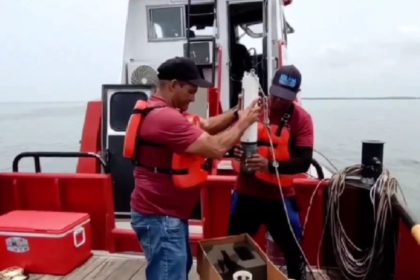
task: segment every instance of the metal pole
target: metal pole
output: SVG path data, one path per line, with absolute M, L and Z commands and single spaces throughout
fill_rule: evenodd
M 190 58 L 190 20 L 191 14 L 190 16 L 191 8 L 191 0 L 188 0 L 188 4 L 187 11 L 188 14 L 187 19 L 187 28 L 186 32 L 187 46 L 187 57 Z

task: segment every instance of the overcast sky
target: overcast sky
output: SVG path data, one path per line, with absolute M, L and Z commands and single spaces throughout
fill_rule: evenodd
M 420 66 L 420 2 L 413 0 L 392 1 L 388 0 L 310 0 L 294 0 L 292 5 L 286 11 L 288 20 L 295 29 L 297 33 L 290 35 L 289 54 L 289 61 L 294 63 L 302 69 L 303 77 L 303 86 L 302 96 L 420 96 L 419 70 Z
M 105 83 L 118 83 L 120 76 L 127 1 L 123 0 L 0 0 L 0 91 L 1 101 L 74 101 L 99 99 L 101 95 L 101 85 Z
M 350 1 L 336 0 L 294 0 L 292 5 L 286 7 L 286 17 L 295 30 L 289 37 L 289 50 L 288 61 L 298 66 L 303 72 L 302 96 L 312 97 L 321 96 L 420 96 L 419 72 L 420 60 L 420 4 L 415 0 L 392 1 L 388 0 L 354 0 Z M 82 101 L 100 98 L 100 86 L 104 83 L 119 83 L 127 1 L 123 0 L 0 0 L 0 102 L 11 101 Z

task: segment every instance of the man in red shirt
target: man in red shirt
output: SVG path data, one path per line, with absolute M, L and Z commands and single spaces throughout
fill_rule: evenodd
M 138 133 L 139 140 L 137 165 L 134 172 L 135 182 L 135 188 L 131 197 L 132 219 L 132 227 L 136 232 L 144 251 L 148 264 L 146 271 L 147 280 L 180 280 L 187 279 L 192 263 L 192 259 L 189 244 L 188 220 L 200 197 L 200 188 L 181 189 L 176 187 L 173 182 L 171 173 L 164 170 L 171 170 L 172 157 L 174 153 L 186 153 L 198 155 L 208 158 L 221 158 L 226 152 L 232 148 L 246 129 L 259 118 L 260 108 L 255 101 L 252 106 L 240 112 L 230 111 L 215 117 L 201 121 L 201 127 L 191 124 L 186 118 L 183 112 L 194 99 L 198 87 L 211 87 L 210 83 L 202 79 L 194 62 L 188 58 L 177 57 L 166 61 L 158 68 L 159 87 L 155 95 L 148 101 L 152 107 L 159 106 L 148 113 L 144 118 Z
M 289 226 L 277 182 L 267 182 L 259 179 L 253 174 L 240 173 L 236 184 L 231 214 L 229 234 L 249 233 L 253 237 L 257 232 L 261 224 L 265 224 L 277 245 L 284 251 L 289 277 L 297 280 L 305 279 L 305 263 Z M 280 175 L 306 172 L 310 165 L 312 158 L 314 137 L 312 120 L 310 114 L 294 102 L 297 94 L 300 90 L 301 74 L 294 65 L 284 66 L 277 70 L 270 88 L 270 124 L 279 124 L 287 118 L 287 122 L 284 129 L 289 129 L 289 147 L 290 159 L 274 163 L 268 159 L 258 154 L 246 159 L 245 163 L 247 170 L 257 172 L 267 172 L 275 175 L 275 168 Z M 297 206 L 294 196 L 294 188 L 284 186 L 282 190 L 285 198 L 285 204 L 292 227 L 297 240 L 302 239 L 302 230 Z M 239 149 L 235 152 L 238 157 L 242 157 L 243 151 Z

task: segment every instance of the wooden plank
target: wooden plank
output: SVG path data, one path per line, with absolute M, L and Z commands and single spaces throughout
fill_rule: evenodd
M 145 266 L 145 262 L 143 260 L 137 259 L 127 259 L 115 270 L 109 274 L 106 279 L 112 280 L 113 279 L 133 279 L 135 275 L 137 275 L 141 270 L 141 268 Z M 144 279 L 146 278 L 141 278 Z
M 36 274 L 29 274 L 29 279 L 32 280 L 38 280 L 42 278 L 43 276 L 44 275 Z
M 81 266 L 75 270 L 70 274 L 64 277 L 63 279 L 70 280 L 78 280 L 83 279 L 93 272 L 97 267 L 102 265 L 106 260 L 107 259 L 103 257 L 93 256 L 90 259 Z
M 121 258 L 115 259 L 109 258 L 105 258 L 105 261 L 103 262 L 99 265 L 87 275 L 83 278 L 81 279 L 107 279 L 107 278 L 114 270 L 118 269 L 118 267 L 122 265 L 122 264 L 125 260 Z
M 136 272 L 129 280 L 146 280 L 146 276 L 145 272 L 146 266 L 146 262 L 144 262 L 144 263 Z
M 130 277 L 126 278 L 128 280 L 128 279 L 133 280 L 144 280 L 146 279 L 145 272 L 146 264 L 147 264 L 144 256 L 137 254 L 111 254 L 104 252 L 106 257 L 115 259 L 120 258 L 127 259 L 125 260 L 131 264 L 128 265 L 133 273 Z M 111 277 L 109 277 L 109 279 L 114 279 Z M 114 278 L 117 279 L 123 279 L 121 278 Z
M 146 266 L 146 261 L 144 258 L 137 255 L 131 255 L 102 253 L 104 254 L 95 254 L 85 263 L 70 274 L 64 277 L 60 276 L 46 275 L 35 275 L 37 274 L 30 275 L 30 280 L 89 280 L 93 279 L 98 280 L 112 280 L 116 279 L 121 280 L 146 280 L 145 272 Z M 339 279 L 339 277 L 335 277 L 334 273 L 330 273 L 327 277 L 325 271 L 314 269 L 315 279 Z M 196 264 L 195 261 L 189 275 L 189 280 L 200 280 L 197 270 Z M 307 278 L 311 279 L 309 272 Z M 286 268 L 282 267 L 285 272 Z
M 47 275 L 43 275 L 39 278 L 36 279 L 41 280 L 59 280 L 63 278 L 64 277 L 59 276 Z M 34 279 L 34 277 L 33 279 L 31 275 L 30 277 L 30 280 Z

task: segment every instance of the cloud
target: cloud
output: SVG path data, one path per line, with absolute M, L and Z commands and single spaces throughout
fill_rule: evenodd
M 323 54 L 331 52 L 335 52 L 339 53 L 348 51 L 348 46 L 346 45 L 342 42 L 329 42 L 324 45 L 321 45 L 319 52 L 319 54 L 323 55 Z
M 317 60 L 320 62 L 324 63 L 330 67 L 335 68 L 344 68 L 354 64 L 355 63 L 360 63 L 365 61 L 366 57 L 363 51 L 359 51 L 359 47 L 354 43 L 334 42 L 329 42 L 319 48 Z
M 303 72 L 303 89 L 306 96 L 365 96 L 403 95 L 420 96 L 420 88 L 418 81 L 418 69 L 420 65 L 420 18 L 418 14 L 419 2 L 414 0 L 406 0 L 403 5 L 395 5 L 395 1 L 388 0 L 356 1 L 345 2 L 330 0 L 326 0 L 321 3 L 316 1 L 299 1 L 294 3 L 286 15 L 297 31 L 289 37 L 289 48 L 288 62 L 296 64 Z
M 63 1 L 46 0 L 40 1 L 6 0 L 2 2 L 2 11 L 6 11 L 0 19 L 0 40 L 4 49 L 0 53 L 0 74 L 3 78 L 0 82 L 0 91 L 2 102 L 15 101 L 73 101 L 97 99 L 100 95 L 100 86 L 105 83 L 120 83 L 121 64 L 127 3 L 110 0 L 97 0 L 85 1 L 81 0 Z
M 303 87 L 310 92 L 305 96 L 419 96 L 420 92 L 418 84 L 418 68 L 420 64 L 420 37 L 416 37 L 420 32 L 420 28 L 406 26 L 395 28 L 392 36 L 377 36 L 370 38 L 350 38 L 343 40 L 328 41 L 320 45 L 311 57 L 293 57 L 298 60 L 304 74 L 304 82 Z
M 397 67 L 401 67 L 408 64 L 408 65 L 420 63 L 420 27 L 416 26 L 399 26 L 394 30 L 398 30 L 394 36 L 388 37 L 367 38 L 363 40 L 359 39 L 352 39 L 354 40 L 328 42 L 320 46 L 316 57 L 318 63 L 323 63 L 333 68 L 345 68 L 354 65 L 377 68 L 379 72 L 387 68 Z
M 406 25 L 399 25 L 396 27 L 396 31 L 401 34 L 404 35 L 412 37 L 420 38 L 420 26 L 412 24 L 413 25 L 408 24 Z

